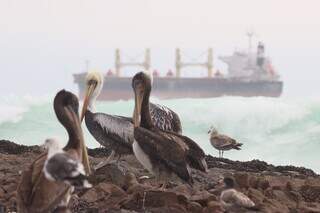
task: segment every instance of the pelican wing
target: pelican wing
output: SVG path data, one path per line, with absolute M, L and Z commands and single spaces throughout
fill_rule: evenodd
M 162 130 L 170 131 L 178 133 L 181 133 L 182 131 L 180 119 L 178 115 L 175 112 L 168 108 L 168 107 L 157 104 L 150 103 L 150 112 L 153 123 L 156 127 Z
M 191 181 L 191 176 L 188 170 L 188 166 L 186 163 L 186 154 L 187 148 L 185 145 L 178 142 L 174 140 L 174 137 L 169 136 L 171 135 L 160 134 L 156 131 L 150 131 L 144 128 L 140 127 L 136 127 L 134 130 L 134 139 L 138 142 L 140 146 L 147 155 L 150 156 L 150 160 L 155 164 L 161 163 L 173 172 L 177 174 L 181 178 L 186 181 Z
M 131 147 L 133 140 L 133 125 L 130 118 L 119 116 L 114 116 L 102 113 L 92 113 L 87 110 L 85 118 L 86 124 L 89 131 L 98 142 L 105 147 L 114 149 L 117 152 L 123 154 L 128 154 L 132 153 L 132 147 Z
M 186 146 L 188 151 L 187 154 L 187 159 L 190 166 L 195 169 L 205 172 L 207 172 L 208 167 L 206 162 L 205 159 L 205 153 L 197 143 L 191 139 L 189 137 L 172 132 L 165 132 L 166 135 L 171 135 L 175 141 L 180 141 L 180 143 L 182 143 Z

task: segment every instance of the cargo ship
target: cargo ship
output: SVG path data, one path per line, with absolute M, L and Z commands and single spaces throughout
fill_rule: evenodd
M 161 99 L 192 98 L 207 98 L 225 96 L 235 96 L 252 97 L 256 96 L 279 97 L 282 93 L 283 87 L 283 83 L 280 79 L 279 75 L 272 66 L 270 58 L 265 56 L 265 48 L 263 43 L 259 42 L 255 51 L 251 51 L 251 43 L 247 51 L 235 51 L 231 56 L 222 56 L 217 57 L 228 65 L 228 72 L 225 74 L 213 68 L 213 59 L 212 48 L 208 49 L 207 57 L 207 61 L 203 63 L 189 63 L 181 60 L 181 53 L 180 49 L 176 49 L 176 67 L 175 72 L 168 71 L 166 75 L 162 77 L 156 70 L 149 74 L 153 76 L 152 95 Z M 121 76 L 121 68 L 125 66 L 140 66 L 145 70 L 150 70 L 150 50 L 145 50 L 145 60 L 141 63 L 125 63 L 121 61 L 120 49 L 115 50 L 115 72 L 109 70 L 105 75 L 103 90 L 98 98 L 101 100 L 126 100 L 134 98 L 131 86 L 131 77 L 127 77 Z M 200 66 L 206 68 L 208 72 L 207 77 L 182 77 L 181 72 L 183 68 L 189 66 Z M 86 72 L 74 74 L 74 81 L 78 86 L 81 99 L 84 95 L 85 85 L 85 80 Z M 141 69 L 137 69 L 139 72 Z

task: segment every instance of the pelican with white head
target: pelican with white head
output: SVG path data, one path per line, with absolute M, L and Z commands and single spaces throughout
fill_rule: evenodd
M 86 77 L 85 84 L 85 88 L 86 86 L 85 92 L 83 106 L 81 114 L 81 121 L 82 121 L 85 115 L 85 113 L 87 110 L 88 109 L 92 112 L 96 111 L 95 110 L 94 103 L 99 95 L 102 89 L 104 81 L 104 77 L 100 72 L 92 71 L 94 72 L 89 72 Z

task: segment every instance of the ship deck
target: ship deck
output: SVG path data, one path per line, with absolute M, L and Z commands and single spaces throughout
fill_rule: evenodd
M 257 96 L 278 97 L 282 94 L 283 82 L 278 80 L 271 81 L 269 80 L 252 80 L 242 79 L 220 78 L 185 78 L 163 77 L 154 77 L 153 82 L 152 95 L 162 99 L 185 98 L 204 98 L 226 96 L 237 96 L 250 97 Z M 134 98 L 131 84 L 132 77 L 113 77 L 105 76 L 103 90 L 98 98 L 101 100 L 126 100 Z M 74 82 L 78 84 L 80 96 L 81 99 L 84 95 L 85 77 L 85 73 L 74 74 Z

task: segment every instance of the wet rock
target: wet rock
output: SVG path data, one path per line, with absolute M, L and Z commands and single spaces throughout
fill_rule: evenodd
M 279 201 L 283 204 L 289 208 L 296 208 L 297 204 L 296 202 L 290 199 L 284 191 L 276 190 L 273 191 L 273 192 L 275 199 Z
M 41 153 L 43 150 L 38 146 L 29 146 L 21 145 L 14 143 L 10 141 L 4 140 L 0 140 L 0 153 L 7 154 L 11 154 L 15 155 L 20 154 L 27 152 L 32 152 Z
M 223 185 L 221 181 L 226 174 L 235 178 L 240 190 L 255 202 L 262 212 L 288 212 L 292 213 L 319 212 L 320 206 L 320 180 L 319 176 L 307 169 L 296 167 L 277 167 L 258 160 L 245 162 L 235 161 L 207 156 L 207 162 L 210 168 L 207 174 L 198 171 L 192 170 L 195 182 L 192 187 L 173 179 L 165 191 L 159 190 L 159 184 L 155 178 L 138 178 L 151 175 L 131 156 L 124 156 L 118 164 L 111 163 L 97 171 L 92 177 L 93 189 L 77 189 L 72 197 L 69 205 L 72 212 L 82 213 L 95 212 L 121 213 L 154 212 L 175 212 L 179 213 L 186 212 L 201 212 L 205 213 L 218 212 L 223 212 L 219 199 Z M 5 207 L 7 211 L 16 212 L 16 195 L 15 191 L 21 177 L 19 172 L 24 170 L 39 155 L 37 147 L 28 147 L 6 142 L 0 145 L 0 204 Z M 110 151 L 103 149 L 96 149 L 91 153 L 90 162 L 94 166 L 105 159 Z M 14 151 L 17 146 L 20 151 Z M 8 152 L 17 154 L 3 154 Z
M 260 191 L 256 189 L 252 188 L 249 188 L 247 194 L 250 199 L 256 204 L 254 205 L 261 206 L 265 198 L 264 194 Z
M 249 174 L 247 173 L 239 172 L 234 174 L 234 178 L 236 182 L 240 188 L 248 188 L 249 186 Z
M 0 213 L 8 212 L 6 210 L 6 206 L 4 206 L 3 203 L 2 205 L 0 201 Z
M 96 189 L 91 189 L 87 191 L 81 198 L 81 199 L 87 201 L 85 202 L 91 203 L 97 201 L 99 198 L 98 191 L 97 193 Z
M 5 197 L 5 191 L 0 185 L 0 200 Z
M 248 182 L 249 182 L 249 186 L 256 189 L 258 188 L 258 185 L 259 181 L 257 177 L 255 176 L 250 176 Z
M 125 185 L 125 169 L 121 168 L 121 165 L 117 165 L 116 163 L 111 163 L 113 164 L 108 164 L 101 168 L 100 168 L 94 172 L 94 176 L 93 174 L 94 179 L 90 179 L 90 181 L 91 181 L 95 184 L 103 182 L 109 182 L 114 184 L 120 187 L 124 187 Z
M 223 209 L 220 202 L 218 201 L 210 201 L 209 203 L 208 201 L 207 208 L 205 208 L 203 212 L 206 213 L 216 212 L 218 213 L 223 212 Z
M 203 208 L 199 203 L 195 202 L 191 202 L 190 203 L 189 202 L 187 206 L 187 210 L 188 212 L 197 213 L 201 213 L 203 209 Z
M 268 180 L 264 178 L 259 178 L 258 181 L 258 188 L 262 189 L 263 191 L 269 188 L 270 186 L 270 184 Z
M 301 212 L 306 213 L 304 212 L 309 213 L 320 213 L 320 204 L 318 203 L 303 203 L 299 209 L 298 208 L 299 213 Z
M 114 209 L 119 209 L 119 207 L 120 203 L 127 199 L 127 195 L 122 189 L 117 186 L 113 184 L 105 183 L 101 183 L 89 190 L 83 195 L 84 196 L 79 197 L 87 203 L 95 203 L 95 206 L 98 206 L 99 209 L 105 209 L 103 210 Z
M 124 183 L 124 187 L 123 187 L 126 191 L 127 194 L 139 193 L 141 194 L 146 191 L 152 190 L 152 187 L 146 184 L 141 184 L 137 181 L 136 176 L 132 173 L 130 172 L 126 174 Z
M 193 189 L 189 186 L 185 184 L 184 184 L 177 186 L 167 191 L 170 191 L 176 193 L 178 195 L 182 195 L 189 199 L 190 199 L 192 194 L 194 193 Z
M 123 203 L 122 206 L 125 209 L 132 209 L 130 210 L 140 211 L 144 209 L 153 208 L 170 207 L 174 205 L 176 209 L 178 205 L 180 210 L 181 209 L 185 211 L 185 210 L 187 206 L 187 198 L 184 196 L 175 194 L 174 192 L 162 191 L 156 190 L 152 190 L 154 191 L 146 191 L 141 194 L 142 193 L 136 193 L 130 196 L 129 200 Z
M 305 185 L 301 187 L 300 192 L 305 201 L 310 202 L 320 202 L 320 186 L 313 186 L 309 185 Z
M 203 206 L 207 206 L 207 203 L 211 201 L 217 201 L 217 197 L 214 195 L 206 191 L 200 191 L 196 192 L 194 195 L 193 194 L 190 198 L 191 201 L 196 202 L 202 205 Z
M 265 199 L 263 205 L 262 209 L 261 210 L 262 212 L 279 213 L 289 213 L 289 208 L 277 200 L 275 199 Z

